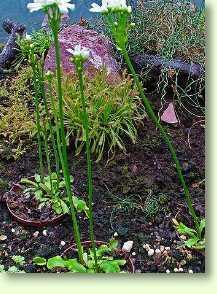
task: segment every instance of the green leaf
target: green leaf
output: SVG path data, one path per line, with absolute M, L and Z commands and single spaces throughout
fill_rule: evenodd
M 111 248 L 113 250 L 117 249 L 118 245 L 118 240 L 113 239 L 111 240 L 110 240 L 109 244 L 109 248 Z
M 65 268 L 66 267 L 66 263 L 62 257 L 60 256 L 54 256 L 56 257 L 49 258 L 47 262 L 47 267 L 48 269 L 52 269 L 57 267 L 61 267 Z
M 30 185 L 36 187 L 38 187 L 37 183 L 34 182 L 26 178 L 22 178 L 20 182 L 21 184 Z
M 103 261 L 101 265 L 101 270 L 102 268 L 103 272 L 108 273 L 113 273 L 120 272 L 120 268 L 118 264 L 119 263 L 117 263 L 114 261 Z
M 77 211 L 80 212 L 84 211 L 85 212 L 87 216 L 89 216 L 88 211 L 89 213 L 89 208 L 87 206 L 85 201 L 78 198 L 79 197 L 73 196 L 73 203 Z
M 115 262 L 120 266 L 122 266 L 126 264 L 126 260 L 122 259 L 123 260 L 114 260 L 114 262 Z
M 37 256 L 38 257 L 34 257 L 33 260 L 33 264 L 40 266 L 42 266 L 46 265 L 47 261 L 45 258 Z
M 25 262 L 25 258 L 23 256 L 17 255 L 19 256 L 14 255 L 13 257 L 12 255 L 12 260 L 17 264 L 19 265 L 23 265 Z
M 199 229 L 200 230 L 200 234 L 202 234 L 202 233 L 205 228 L 205 222 L 206 222 L 205 218 L 203 219 L 201 219 Z
M 62 212 L 65 214 L 69 213 L 69 208 L 65 202 L 61 199 L 60 200 L 61 205 L 62 209 Z
M 39 183 L 41 182 L 41 176 L 38 174 L 36 174 L 35 177 L 36 182 Z
M 191 238 L 184 242 L 184 243 L 187 247 L 191 248 L 195 246 L 199 240 L 199 238 L 195 236 L 196 237 Z
M 76 260 L 78 259 L 67 259 L 69 260 L 65 261 L 65 264 L 68 270 L 72 272 L 85 273 L 87 272 L 86 268 L 81 264 Z
M 194 236 L 196 232 L 194 229 L 188 227 L 182 223 L 178 223 L 180 224 L 177 226 L 177 231 L 181 234 L 186 234 L 190 236 Z
M 102 245 L 98 248 L 96 253 L 97 255 L 97 257 L 101 257 L 106 253 L 110 253 L 111 251 L 111 249 L 106 245 L 104 244 Z

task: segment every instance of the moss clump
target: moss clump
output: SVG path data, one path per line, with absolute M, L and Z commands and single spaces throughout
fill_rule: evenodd
M 8 103 L 2 103 L 1 107 L 0 126 L 0 139 L 1 157 L 6 157 L 7 159 L 12 157 L 16 159 L 25 152 L 28 145 L 27 143 L 31 137 L 31 134 L 34 132 L 35 126 L 32 113 L 28 106 L 28 105 L 32 99 L 31 86 L 30 88 L 31 68 L 23 68 L 18 75 L 10 80 L 5 80 L 1 82 L 0 89 L 0 96 L 5 98 L 3 99 Z

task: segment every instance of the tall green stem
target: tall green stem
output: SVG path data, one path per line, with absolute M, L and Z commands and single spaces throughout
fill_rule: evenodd
M 61 162 L 66 185 L 67 194 L 69 199 L 70 205 L 70 209 L 72 220 L 74 234 L 75 240 L 78 250 L 79 259 L 82 264 L 84 263 L 83 260 L 83 250 L 81 245 L 80 234 L 78 225 L 76 217 L 76 213 L 75 208 L 73 202 L 70 177 L 68 162 L 66 144 L 66 140 L 64 126 L 63 103 L 62 85 L 61 70 L 60 43 L 59 45 L 58 34 L 58 28 L 59 30 L 58 20 L 53 19 L 52 24 L 52 28 L 55 48 L 56 60 L 57 87 L 58 101 L 59 118 L 60 124 L 60 130 L 62 146 L 59 146 L 59 150 L 61 149 L 62 158 L 62 162 Z
M 200 236 L 200 234 L 199 223 L 198 218 L 193 207 L 193 202 L 188 188 L 185 182 L 185 181 L 184 177 L 182 173 L 182 169 L 178 159 L 174 148 L 170 138 L 169 136 L 160 123 L 157 117 L 154 112 L 150 103 L 144 93 L 144 91 L 141 83 L 138 77 L 130 59 L 127 51 L 125 47 L 122 51 L 123 55 L 128 66 L 133 76 L 135 83 L 142 98 L 148 115 L 150 118 L 155 124 L 159 130 L 164 140 L 168 147 L 176 166 L 177 171 L 179 179 L 183 187 L 186 200 L 189 210 L 190 214 L 192 215 L 198 235 Z
M 39 62 L 38 63 L 38 72 L 40 85 L 41 93 L 43 99 L 45 111 L 46 116 L 43 122 L 44 129 L 44 133 L 45 151 L 46 157 L 48 170 L 49 180 L 50 178 L 51 193 L 51 197 L 53 197 L 54 193 L 53 189 L 52 172 L 50 156 L 50 151 L 48 139 L 48 135 L 46 122 L 47 122 L 51 133 L 52 131 L 52 126 L 50 120 L 50 116 L 48 108 L 47 99 L 45 91 L 44 82 L 44 71 L 43 67 L 44 67 L 43 61 Z
M 42 180 L 44 177 L 44 169 L 42 152 L 42 148 L 41 131 L 40 119 L 39 104 L 39 90 L 38 86 L 37 79 L 36 60 L 34 56 L 34 55 L 33 51 L 30 56 L 31 68 L 32 66 L 33 74 L 33 79 L 35 95 L 34 95 L 35 113 L 36 118 L 37 136 L 38 145 L 39 161 L 40 175 Z
M 89 121 L 88 117 L 86 101 L 84 93 L 84 89 L 83 72 L 83 62 L 81 62 L 82 64 L 76 64 L 76 68 L 79 78 L 80 93 L 81 97 L 83 112 L 83 124 L 85 136 L 86 146 L 87 171 L 88 179 L 88 200 L 89 206 L 88 204 L 89 210 L 89 233 L 93 251 L 94 255 L 94 259 L 96 270 L 98 269 L 96 250 L 96 246 L 94 234 L 94 226 L 93 205 L 93 187 L 92 166 L 90 149 L 89 128 Z
M 55 125 L 56 135 L 56 139 L 55 137 L 54 130 L 53 132 L 52 119 L 50 115 L 51 134 L 51 138 L 54 152 L 56 166 L 57 180 L 57 187 L 59 187 L 60 177 L 60 158 L 58 154 L 58 147 L 56 143 L 59 139 L 59 147 L 60 145 L 60 140 L 58 126 L 58 121 L 56 111 L 53 94 L 52 93 L 52 86 L 51 84 L 52 80 L 48 80 L 48 91 L 50 99 L 52 113 L 53 113 Z

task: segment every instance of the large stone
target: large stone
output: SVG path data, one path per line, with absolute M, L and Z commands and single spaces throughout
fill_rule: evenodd
M 112 44 L 106 37 L 101 35 L 93 30 L 87 29 L 79 25 L 71 25 L 64 29 L 59 33 L 59 39 L 61 48 L 61 52 L 62 68 L 64 73 L 68 74 L 72 74 L 75 72 L 75 68 L 71 61 L 70 62 L 71 55 L 66 49 L 74 49 L 75 45 L 81 44 L 82 47 L 87 47 L 90 51 L 90 56 L 89 60 L 85 64 L 85 74 L 90 78 L 94 77 L 97 71 L 103 68 L 105 68 L 108 74 L 108 81 L 112 83 L 117 83 L 120 79 L 120 73 L 119 75 L 120 66 L 112 55 Z M 55 50 L 53 45 L 49 51 L 45 61 L 45 70 L 55 71 L 56 66 L 55 57 Z

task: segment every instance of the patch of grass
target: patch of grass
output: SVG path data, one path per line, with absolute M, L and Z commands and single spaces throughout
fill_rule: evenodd
M 7 80 L 2 84 L 0 88 L 0 92 L 8 101 L 6 106 L 1 106 L 0 125 L 0 142 L 1 156 L 9 159 L 11 157 L 16 159 L 25 152 L 26 148 L 28 144 L 25 144 L 31 139 L 33 132 L 34 134 L 35 126 L 33 116 L 28 106 L 28 105 L 32 100 L 32 96 L 30 80 L 31 76 L 31 69 L 27 67 L 20 71 L 17 77 L 12 78 L 12 80 Z
M 88 109 L 90 132 L 90 139 L 91 151 L 95 156 L 97 161 L 101 160 L 107 148 L 108 158 L 111 159 L 113 155 L 114 157 L 115 149 L 118 148 L 124 152 L 126 151 L 125 138 L 128 138 L 134 145 L 137 138 L 137 125 L 142 123 L 142 121 L 145 116 L 145 110 L 140 99 L 137 95 L 137 92 L 133 86 L 131 78 L 124 73 L 121 82 L 116 85 L 112 85 L 107 82 L 107 74 L 105 71 L 101 71 L 92 79 L 86 81 L 85 93 L 88 105 Z M 67 131 L 69 137 L 75 138 L 76 154 L 79 154 L 83 148 L 86 140 L 83 128 L 82 119 L 82 108 L 79 90 L 79 85 L 77 79 L 70 76 L 65 78 L 63 82 L 64 96 L 64 101 L 65 107 L 64 111 L 65 117 L 65 124 Z

